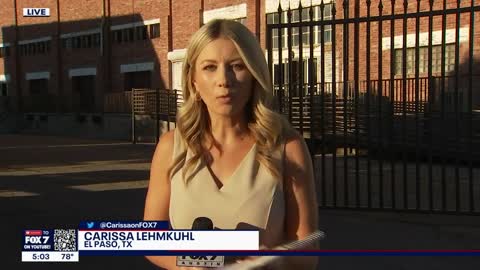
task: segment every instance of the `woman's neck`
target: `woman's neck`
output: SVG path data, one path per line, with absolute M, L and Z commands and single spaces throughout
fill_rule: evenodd
M 250 133 L 249 131 L 247 122 L 245 117 L 210 117 L 211 131 L 214 140 L 213 144 L 226 145 L 224 146 L 235 144 L 248 138 Z

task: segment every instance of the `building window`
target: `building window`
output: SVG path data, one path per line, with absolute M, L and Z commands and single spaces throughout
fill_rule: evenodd
M 140 26 L 136 27 L 136 40 L 146 40 L 148 37 L 148 31 L 147 26 L 143 25 L 144 26 Z
M 233 19 L 233 21 L 239 22 L 245 25 L 246 21 L 246 18 L 244 17 L 242 18 Z
M 122 29 L 122 36 L 123 42 L 132 42 L 134 40 L 133 29 L 134 28 L 125 28 L 127 29 Z
M 267 14 L 267 24 L 279 24 L 281 18 L 281 23 L 288 23 L 288 18 L 287 11 L 283 11 L 279 19 L 278 12 Z M 310 44 L 310 27 L 302 27 L 301 31 L 302 37 L 302 42 L 305 46 Z M 298 46 L 300 38 L 300 27 L 294 27 L 291 29 L 292 33 L 292 46 Z M 324 25 L 324 42 L 328 43 L 332 41 L 332 25 Z M 323 20 L 332 20 L 332 4 L 325 4 L 323 12 Z M 313 21 L 321 21 L 322 13 L 321 6 L 313 6 Z M 314 26 L 314 44 L 321 44 L 321 26 Z M 291 23 L 300 22 L 300 13 L 299 9 L 293 9 L 291 15 Z M 301 21 L 310 21 L 310 8 L 307 7 L 303 9 L 302 8 Z M 288 44 L 287 36 L 288 32 L 288 28 L 282 28 L 282 48 L 286 48 Z M 279 37 L 278 29 L 273 29 L 272 34 L 273 44 L 273 48 L 278 48 L 278 35 Z
M 37 49 L 38 53 L 41 53 L 42 54 L 46 52 L 46 44 L 44 43 L 37 43 L 36 46 L 37 44 Z
M 74 37 L 73 40 L 73 46 L 71 46 L 75 49 L 81 48 L 81 37 Z
M 150 37 L 151 39 L 156 38 L 160 36 L 160 24 L 156 23 L 158 24 L 152 24 L 148 27 L 150 27 Z
M 46 41 L 36 42 L 32 43 L 24 44 L 19 45 L 19 54 L 22 56 L 31 56 L 41 54 L 46 54 L 50 52 L 50 39 Z
M 144 25 L 140 26 L 125 28 L 118 30 L 113 30 L 113 43 L 117 43 L 117 44 L 136 41 L 156 38 L 160 36 L 160 24 L 156 24 Z
M 89 35 L 85 35 L 87 36 L 82 36 L 82 48 L 91 48 L 92 46 L 91 40 L 91 36 Z
M 282 84 L 288 84 L 289 80 L 289 72 L 290 66 L 292 69 L 292 75 L 295 81 L 300 81 L 300 69 L 302 67 L 303 77 L 303 83 L 308 85 L 309 81 L 310 70 L 309 67 L 309 58 L 304 58 L 303 61 L 302 66 L 300 67 L 298 59 L 294 59 L 291 64 L 288 64 L 288 60 L 281 64 L 274 64 L 274 72 L 273 77 L 275 85 Z M 317 59 L 313 57 L 312 62 L 313 62 L 312 67 L 312 81 L 317 84 Z M 281 81 L 280 79 L 280 73 L 283 69 L 283 76 Z
M 24 45 L 19 45 L 19 52 L 20 56 L 25 56 L 26 54 L 26 46 Z
M 34 43 L 32 43 L 28 45 L 28 54 L 31 55 L 35 55 L 37 52 L 36 47 L 37 47 L 36 45 L 38 44 Z
M 0 58 L 4 58 L 9 56 L 10 54 L 10 48 L 7 46 L 3 47 L 0 47 Z
M 454 71 L 455 65 L 455 44 L 446 44 L 445 49 L 445 72 L 449 72 Z M 441 73 L 442 57 L 442 50 L 441 45 L 433 45 L 432 48 L 432 73 Z M 428 46 L 419 47 L 419 73 L 424 73 L 428 72 L 428 66 L 429 62 L 428 57 Z M 415 48 L 406 48 L 406 71 L 407 75 L 415 74 Z M 403 49 L 395 49 L 395 59 L 394 63 L 395 67 L 395 75 L 403 75 Z
M 324 43 L 328 43 L 332 41 L 332 25 L 325 25 L 324 28 Z M 327 4 L 324 6 L 323 15 L 323 20 L 330 20 L 333 18 L 332 13 L 332 4 Z M 315 26 L 315 30 L 317 38 L 317 44 L 321 44 L 321 27 L 319 26 Z M 315 10 L 315 20 L 320 21 L 321 15 L 321 7 L 316 5 Z
M 298 46 L 299 44 L 299 32 L 300 32 L 298 27 L 294 27 L 291 29 L 292 37 L 292 46 Z M 293 10 L 291 14 L 291 21 L 292 23 L 299 22 L 300 20 L 300 13 L 298 9 L 294 10 Z
M 113 42 L 116 43 L 122 43 L 122 31 L 120 30 L 116 30 L 114 31 L 113 32 Z
M 279 29 L 272 29 L 272 47 L 274 48 L 278 48 L 279 46 Z M 277 13 L 269 13 L 271 14 L 267 14 L 267 24 L 278 24 L 279 22 L 279 14 Z M 282 48 L 283 46 L 284 48 L 285 44 L 282 39 Z
M 62 48 L 65 49 L 71 49 L 72 47 L 72 40 L 69 38 L 64 38 L 66 39 L 62 39 Z
M 92 38 L 93 40 L 93 44 L 92 42 L 93 47 L 97 48 L 100 47 L 101 41 L 101 37 L 100 33 L 95 33 L 97 34 L 93 34 Z
M 62 41 L 62 48 L 67 49 L 91 48 L 95 48 L 100 46 L 100 33 L 96 33 L 94 34 L 90 34 L 73 37 L 63 38 Z M 49 44 L 46 45 L 49 47 Z

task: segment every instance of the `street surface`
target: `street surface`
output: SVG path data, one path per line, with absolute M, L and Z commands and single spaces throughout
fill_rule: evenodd
M 20 263 L 23 229 L 76 228 L 81 220 L 138 220 L 142 218 L 144 200 L 148 181 L 150 162 L 154 149 L 154 144 L 141 144 L 133 145 L 127 142 L 78 139 L 61 137 L 18 135 L 0 135 L 0 225 L 4 235 L 1 247 L 2 262 L 0 269 L 146 269 L 156 269 L 142 257 L 81 257 L 79 263 Z M 343 250 L 364 249 L 382 250 L 389 249 L 436 249 L 463 250 L 480 249 L 480 216 L 436 215 L 425 214 L 342 210 L 322 210 L 320 212 L 320 228 L 327 233 L 327 237 L 321 244 L 321 248 L 326 250 L 339 249 Z M 390 270 L 413 269 L 480 269 L 480 257 L 358 257 L 320 257 L 319 269 L 353 269 L 357 270 L 386 269 Z

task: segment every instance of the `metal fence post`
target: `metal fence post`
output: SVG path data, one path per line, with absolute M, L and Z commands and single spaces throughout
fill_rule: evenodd
M 135 144 L 136 144 L 136 138 L 135 121 L 135 105 L 134 101 L 135 89 L 132 89 L 131 92 L 131 113 L 132 119 L 131 117 L 132 133 L 132 143 Z
M 159 139 L 160 130 L 159 123 L 159 114 L 160 116 L 159 109 L 160 105 L 159 102 L 160 96 L 159 98 L 160 93 L 160 89 L 157 88 L 155 92 L 155 110 L 154 114 L 155 124 L 155 143 L 158 143 Z

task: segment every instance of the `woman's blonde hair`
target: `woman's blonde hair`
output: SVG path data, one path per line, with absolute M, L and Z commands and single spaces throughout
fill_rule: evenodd
M 274 150 L 281 145 L 292 131 L 290 124 L 280 115 L 273 111 L 273 100 L 271 80 L 264 54 L 255 37 L 243 24 L 229 20 L 218 19 L 209 22 L 200 28 L 192 37 L 187 48 L 187 52 L 182 71 L 182 82 L 184 102 L 177 115 L 177 128 L 183 140 L 192 153 L 191 159 L 186 160 L 186 151 L 176 157 L 170 170 L 171 176 L 183 168 L 183 177 L 188 180 L 186 176 L 197 162 L 201 159 L 205 149 L 203 144 L 208 140 L 213 139 L 210 128 L 210 122 L 206 105 L 201 101 L 195 100 L 196 94 L 192 79 L 196 60 L 205 46 L 212 41 L 219 38 L 228 38 L 233 42 L 248 69 L 254 78 L 254 82 L 251 96 L 246 105 L 246 111 L 249 131 L 253 136 L 257 144 L 257 152 L 256 159 L 278 178 L 281 174 L 278 162 L 275 162 L 273 155 Z

